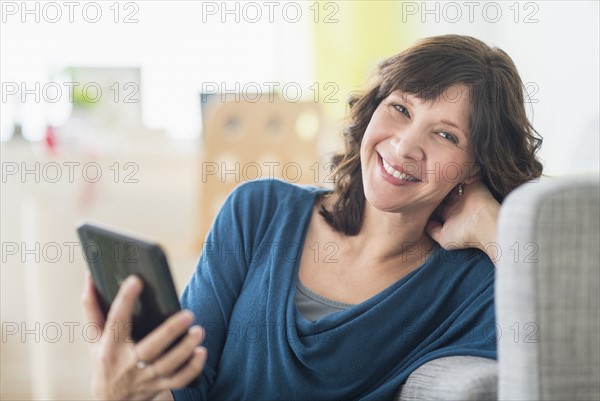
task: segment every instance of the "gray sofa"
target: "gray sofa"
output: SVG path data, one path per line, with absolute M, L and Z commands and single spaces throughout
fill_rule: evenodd
M 463 356 L 441 358 L 425 364 L 413 372 L 399 392 L 396 400 L 600 400 L 600 190 L 600 175 L 594 174 L 559 178 L 547 178 L 521 186 L 507 197 L 501 209 L 498 230 L 498 245 L 502 253 L 496 264 L 496 306 L 498 351 L 498 361 L 475 357 Z

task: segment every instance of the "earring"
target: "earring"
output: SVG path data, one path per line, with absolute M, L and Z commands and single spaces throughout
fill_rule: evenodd
M 463 196 L 464 184 L 463 185 L 462 183 L 458 185 L 458 196 Z

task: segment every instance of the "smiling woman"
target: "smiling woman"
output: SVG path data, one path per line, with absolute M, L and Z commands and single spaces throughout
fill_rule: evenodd
M 371 88 L 352 99 L 346 152 L 336 157 L 334 190 L 299 186 L 275 180 L 263 180 L 241 185 L 229 196 L 214 222 L 197 267 L 180 300 L 185 311 L 173 317 L 136 344 L 127 342 L 126 334 L 116 343 L 108 329 L 93 347 L 95 397 L 106 399 L 147 399 L 155 397 L 182 399 L 391 399 L 415 369 L 429 361 L 446 356 L 467 355 L 496 359 L 493 248 L 485 246 L 495 239 L 499 202 L 518 185 L 541 175 L 542 166 L 534 155 L 541 141 L 525 117 L 521 80 L 509 56 L 471 37 L 451 35 L 427 39 L 382 63 Z M 88 318 L 104 327 L 128 323 L 141 286 L 135 279 L 122 288 L 105 322 L 90 284 L 84 296 Z M 184 339 L 170 351 L 166 350 L 173 339 L 185 334 Z
M 428 218 L 452 188 L 461 183 L 469 183 L 477 179 L 475 169 L 465 168 L 474 164 L 473 152 L 469 149 L 467 131 L 458 126 L 468 126 L 469 104 L 467 95 L 451 102 L 446 99 L 446 92 L 434 101 L 424 102 L 412 95 L 395 91 L 380 103 L 373 115 L 363 137 L 361 152 L 362 180 L 367 201 L 378 209 L 393 212 L 410 212 L 415 217 L 420 214 L 423 218 Z M 450 172 L 447 166 L 457 167 L 456 171 Z M 448 121 L 449 118 L 458 122 Z
M 402 101 L 392 102 L 403 94 L 425 109 L 441 102 L 449 107 L 456 102 L 464 107 L 457 116 L 463 128 L 453 127 L 456 132 L 462 131 L 463 141 L 459 141 L 458 146 L 468 151 L 476 164 L 460 165 L 460 169 L 473 172 L 475 165 L 481 179 L 499 203 L 509 192 L 522 183 L 541 175 L 542 165 L 535 156 L 542 142 L 527 118 L 524 104 L 523 85 L 516 68 L 509 56 L 500 49 L 493 49 L 475 38 L 456 35 L 447 35 L 425 39 L 401 53 L 382 62 L 376 72 L 372 86 L 362 94 L 354 96 L 351 100 L 350 123 L 345 131 L 346 143 L 346 152 L 336 157 L 336 191 L 338 199 L 331 213 L 323 209 L 323 215 L 334 227 L 347 234 L 357 233 L 360 229 L 364 205 L 360 164 L 360 147 L 372 117 L 384 100 L 391 103 L 410 120 L 410 111 Z M 425 165 L 416 166 L 413 159 L 405 168 L 430 173 L 439 179 L 444 173 L 445 166 L 439 164 L 432 170 L 427 170 Z M 437 117 L 439 125 L 451 117 L 442 115 Z M 353 208 L 344 207 L 349 203 L 353 204 Z

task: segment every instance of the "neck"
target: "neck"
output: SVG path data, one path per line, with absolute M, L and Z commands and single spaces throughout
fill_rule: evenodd
M 360 259 L 364 257 L 378 264 L 399 259 L 408 263 L 422 260 L 433 247 L 435 243 L 425 231 L 430 212 L 426 210 L 422 213 L 393 213 L 385 212 L 375 209 L 366 201 L 362 227 L 358 235 L 344 238 L 355 258 Z
M 365 213 L 361 230 L 356 239 L 361 243 L 363 247 L 373 251 L 372 255 L 381 261 L 387 260 L 401 256 L 405 260 L 411 256 L 418 257 L 423 256 L 433 248 L 434 242 L 424 230 L 428 221 L 429 214 L 420 215 L 415 213 L 395 213 L 383 212 L 374 208 L 367 202 L 365 206 Z

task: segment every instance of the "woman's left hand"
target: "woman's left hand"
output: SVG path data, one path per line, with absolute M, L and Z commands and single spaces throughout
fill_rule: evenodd
M 443 222 L 431 219 L 426 228 L 429 235 L 445 249 L 468 248 L 477 248 L 487 253 L 491 260 L 495 263 L 497 255 L 496 233 L 497 227 L 497 222 L 500 206 L 483 182 L 478 180 L 470 184 L 464 185 L 463 195 L 459 196 L 456 189 L 451 192 L 445 200 L 437 209 L 435 213 Z

